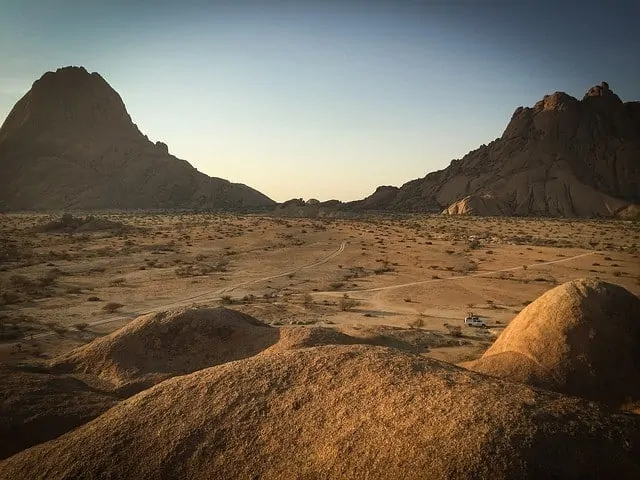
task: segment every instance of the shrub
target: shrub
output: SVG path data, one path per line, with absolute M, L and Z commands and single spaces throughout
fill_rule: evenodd
M 425 323 L 424 319 L 421 315 L 419 316 L 411 322 L 409 324 L 410 327 L 419 329 L 424 327 Z
M 462 335 L 462 331 L 461 326 L 455 325 L 445 324 L 445 326 L 449 332 L 450 335 L 456 337 L 461 337 Z
M 5 291 L 0 294 L 0 305 L 9 305 L 17 303 L 20 301 L 20 297 L 16 293 L 12 292 Z
M 480 248 L 481 244 L 479 240 L 475 239 L 471 239 L 473 240 L 469 240 L 468 244 L 468 248 L 471 249 L 475 249 Z
M 110 313 L 114 313 L 124 306 L 125 305 L 115 302 L 109 302 L 103 306 L 102 309 L 106 312 Z
M 242 300 L 243 303 L 252 303 L 254 302 L 256 298 L 254 294 L 248 294 L 243 297 Z
M 39 285 L 43 287 L 53 285 L 58 277 L 63 273 L 59 269 L 51 269 L 41 276 L 38 280 Z
M 77 330 L 82 332 L 86 330 L 87 327 L 88 329 L 89 324 L 85 322 L 80 322 L 82 323 L 77 323 L 72 326 Z
M 63 336 L 68 330 L 67 327 L 61 325 L 55 322 L 50 321 L 46 323 L 47 328 L 48 327 L 59 336 Z
M 341 311 L 349 311 L 358 305 L 360 303 L 356 300 L 351 298 L 346 294 L 345 293 L 341 299 L 340 299 L 339 303 L 339 307 Z
M 305 306 L 305 307 L 309 307 L 313 305 L 314 303 L 313 297 L 311 294 L 307 293 L 305 293 L 303 298 L 303 302 Z
M 24 275 L 17 274 L 11 276 L 10 279 L 11 284 L 16 287 L 21 287 L 30 288 L 34 286 L 34 282 Z
M 234 304 L 233 303 L 233 298 L 229 295 L 225 295 L 221 296 L 221 302 L 226 305 Z

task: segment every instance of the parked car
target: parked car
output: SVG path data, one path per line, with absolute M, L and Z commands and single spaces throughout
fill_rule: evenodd
M 468 313 L 464 320 L 465 325 L 469 326 L 478 327 L 482 327 L 486 328 L 487 326 L 486 321 L 475 315 L 471 313 Z

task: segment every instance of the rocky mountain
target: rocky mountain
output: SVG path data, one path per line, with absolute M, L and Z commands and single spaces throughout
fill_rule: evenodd
M 406 183 L 401 188 L 381 187 L 368 198 L 349 204 L 353 208 L 369 208 L 414 211 L 443 211 L 452 214 L 508 215 L 532 215 L 570 217 L 613 216 L 632 216 L 638 213 L 636 204 L 640 203 L 640 102 L 624 102 L 604 83 L 587 91 L 581 101 L 559 91 L 546 96 L 531 108 L 518 107 L 501 137 L 453 162 L 445 169 Z
M 167 145 L 161 142 L 152 143 L 133 123 L 120 96 L 98 73 L 88 73 L 83 67 L 66 67 L 44 74 L 14 107 L 0 129 L 0 210 L 63 209 L 79 209 L 230 208 L 273 206 L 275 202 L 248 186 L 205 175 L 186 162 L 170 154 Z

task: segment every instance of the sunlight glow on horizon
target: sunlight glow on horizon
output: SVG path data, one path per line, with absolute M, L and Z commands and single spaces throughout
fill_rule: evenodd
M 190 1 L 181 3 L 165 1 L 134 5 L 117 0 L 107 5 L 61 0 L 55 5 L 26 0 L 0 6 L 0 47 L 0 63 L 0 117 L 4 118 L 15 103 L 44 72 L 68 65 L 83 65 L 89 72 L 98 71 L 121 96 L 134 122 L 150 139 L 168 144 L 170 153 L 187 161 L 203 173 L 251 186 L 278 201 L 299 198 L 354 200 L 370 195 L 378 185 L 399 185 L 447 166 L 450 161 L 500 136 L 517 106 L 531 106 L 544 95 L 560 89 L 580 99 L 587 88 L 606 80 L 625 102 L 640 98 L 640 67 L 633 57 L 640 48 L 638 33 L 623 26 L 633 24 L 633 9 L 615 15 L 601 6 L 579 13 L 582 21 L 567 26 L 561 8 L 552 2 L 528 7 L 507 2 L 477 7 L 405 2 L 326 2 L 262 4 Z M 550 31 L 539 32 L 535 19 L 544 19 Z M 602 33 L 592 35 L 596 22 Z M 553 48 L 563 42 L 564 49 Z

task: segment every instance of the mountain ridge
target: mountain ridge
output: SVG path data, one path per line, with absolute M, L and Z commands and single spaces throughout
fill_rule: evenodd
M 622 102 L 605 81 L 588 90 L 581 101 L 561 91 L 547 95 L 532 107 L 517 107 L 502 136 L 456 160 L 447 167 L 406 183 L 393 192 L 387 188 L 383 199 L 379 189 L 366 199 L 345 204 L 350 208 L 365 209 L 372 204 L 383 210 L 416 211 L 489 215 L 533 215 L 567 217 L 614 216 L 640 202 L 640 102 Z

